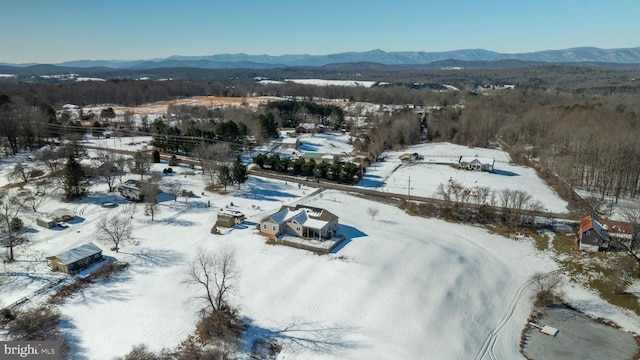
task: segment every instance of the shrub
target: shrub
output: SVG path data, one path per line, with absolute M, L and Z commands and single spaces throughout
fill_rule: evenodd
M 46 306 L 32 309 L 17 313 L 14 318 L 8 325 L 8 331 L 9 337 L 13 340 L 23 341 L 40 340 L 55 340 L 58 336 L 58 331 L 57 327 L 60 319 L 60 312 L 55 308 Z
M 236 311 L 232 309 L 224 309 L 205 313 L 203 314 L 196 327 L 196 333 L 200 342 L 205 343 L 213 343 L 220 342 L 228 344 L 232 344 L 236 342 L 244 329 L 242 322 Z
M 561 297 L 561 293 L 558 291 L 562 283 L 562 279 L 561 275 L 557 273 L 549 275 L 538 273 L 533 275 L 532 282 L 535 292 L 534 306 L 541 308 L 545 307 L 560 301 Z

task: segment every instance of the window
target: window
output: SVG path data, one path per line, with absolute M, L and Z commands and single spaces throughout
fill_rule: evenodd
M 266 229 L 267 227 L 267 225 L 265 224 L 263 224 L 263 229 Z
M 273 231 L 277 230 L 276 229 L 275 225 L 274 227 L 273 225 Z

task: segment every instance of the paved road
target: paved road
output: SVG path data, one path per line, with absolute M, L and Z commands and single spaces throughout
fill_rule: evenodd
M 269 171 L 263 171 L 249 170 L 250 175 L 270 178 L 293 182 L 301 183 L 307 186 L 328 189 L 333 189 L 352 193 L 353 194 L 366 197 L 376 201 L 397 205 L 402 200 L 410 200 L 415 202 L 428 203 L 440 206 L 451 205 L 441 199 L 423 197 L 411 195 L 383 192 L 375 189 L 358 187 L 330 182 L 323 180 L 317 183 L 312 181 L 308 181 L 302 180 L 295 176 L 291 176 Z M 579 218 L 566 213 L 539 212 L 534 215 L 558 220 L 571 221 L 578 221 Z M 178 162 L 191 165 L 199 165 L 199 161 L 183 156 L 178 156 Z M 115 152 L 123 154 L 134 155 L 136 151 L 120 149 L 116 149 Z M 162 160 L 169 160 L 172 155 L 166 154 L 161 154 Z M 478 205 L 471 203 L 466 203 L 465 206 L 471 208 L 478 208 Z M 85 146 L 86 147 L 101 150 L 105 150 L 104 148 Z M 499 207 L 494 207 L 492 210 L 499 211 L 503 210 Z
M 383 192 L 378 190 L 347 185 L 324 181 L 317 182 L 302 180 L 295 176 L 290 176 L 272 172 L 267 172 L 250 170 L 250 175 L 258 176 L 300 183 L 313 187 L 339 190 L 359 195 L 365 196 L 373 200 L 388 203 L 396 204 L 403 200 L 409 200 L 415 202 L 429 203 L 439 206 L 448 205 L 452 204 L 440 199 L 403 194 Z M 575 221 L 580 220 L 568 213 L 539 212 L 535 215 L 560 220 Z M 471 203 L 466 203 L 465 206 L 471 208 L 478 208 L 478 205 Z M 493 207 L 493 210 L 499 211 L 503 210 L 499 207 Z

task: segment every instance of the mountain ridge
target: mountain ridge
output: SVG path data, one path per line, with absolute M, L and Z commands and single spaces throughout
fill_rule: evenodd
M 631 64 L 640 63 L 640 47 L 611 49 L 604 49 L 593 47 L 576 47 L 560 50 L 546 50 L 524 53 L 500 53 L 483 49 L 464 49 L 440 52 L 408 51 L 387 52 L 379 49 L 375 49 L 363 52 L 346 52 L 323 55 L 298 54 L 270 55 L 265 54 L 253 55 L 243 53 L 196 56 L 173 55 L 165 58 L 134 60 L 75 60 L 52 64 L 57 66 L 81 68 L 103 67 L 117 69 L 150 69 L 170 67 L 190 67 L 215 69 L 234 68 L 259 68 L 297 67 L 301 66 L 318 67 L 330 64 L 366 62 L 388 65 L 422 65 L 445 60 L 476 61 L 516 60 L 534 62 L 559 63 L 608 63 Z M 29 63 L 23 64 L 0 63 L 0 65 L 19 67 L 25 67 L 44 64 Z

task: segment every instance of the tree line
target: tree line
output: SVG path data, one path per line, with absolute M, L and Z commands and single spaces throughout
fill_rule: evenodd
M 277 153 L 269 156 L 263 154 L 259 154 L 253 157 L 253 162 L 263 170 L 270 170 L 292 175 L 306 176 L 334 181 L 341 183 L 353 184 L 362 178 L 365 170 L 364 166 L 350 162 L 344 163 L 337 162 L 335 163 L 330 163 L 322 161 L 317 162 L 313 159 L 305 160 L 302 156 L 295 159 L 285 157 L 281 158 Z

